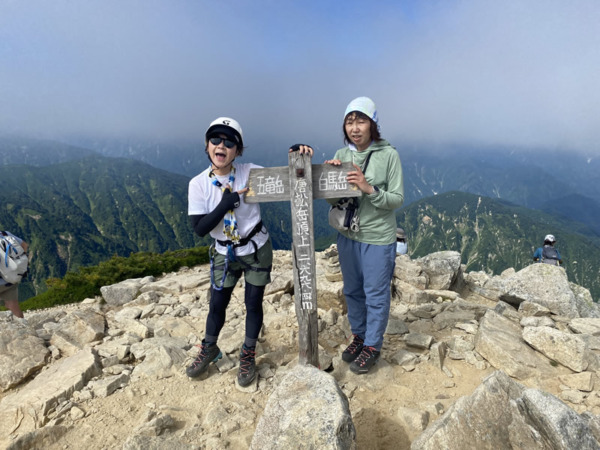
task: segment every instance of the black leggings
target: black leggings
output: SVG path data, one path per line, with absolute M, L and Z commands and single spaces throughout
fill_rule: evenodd
M 231 298 L 234 287 L 229 287 L 218 291 L 211 288 L 211 297 L 209 311 L 206 322 L 206 327 L 205 338 L 207 342 L 216 341 L 225 322 L 226 316 L 226 310 Z M 258 338 L 263 322 L 263 312 L 262 303 L 265 286 L 254 286 L 246 281 L 245 294 L 246 318 L 246 328 L 245 333 L 246 337 L 255 340 Z

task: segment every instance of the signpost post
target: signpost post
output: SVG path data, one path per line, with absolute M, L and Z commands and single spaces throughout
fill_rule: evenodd
M 294 272 L 294 288 L 295 306 L 299 327 L 299 364 L 310 364 L 319 368 L 318 355 L 317 299 L 314 248 L 313 213 L 313 199 L 328 198 L 357 197 L 361 192 L 346 181 L 346 173 L 354 168 L 350 163 L 343 163 L 340 167 L 327 164 L 311 165 L 311 155 L 290 152 L 289 157 L 289 167 L 251 169 L 248 184 L 249 191 L 245 194 L 245 202 L 250 203 L 281 201 L 291 201 L 292 231 L 293 240 L 292 253 Z

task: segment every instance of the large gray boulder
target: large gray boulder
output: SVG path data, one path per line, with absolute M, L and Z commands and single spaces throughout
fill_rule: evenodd
M 47 358 L 50 353 L 43 340 L 36 335 L 33 329 L 17 322 L 4 322 L 0 331 L 0 391 L 4 391 L 15 387 L 45 365 Z
M 356 434 L 349 409 L 348 400 L 332 376 L 311 366 L 297 365 L 285 375 L 276 389 L 270 396 L 262 416 L 256 428 L 250 448 L 258 450 L 290 448 L 305 449 L 356 449 L 355 438 Z
M 154 281 L 154 277 L 143 277 L 145 278 L 130 279 L 108 286 L 104 286 L 100 288 L 101 293 L 106 303 L 112 306 L 118 306 L 123 305 L 132 301 L 141 293 L 141 287 Z
M 516 306 L 525 301 L 536 303 L 548 308 L 553 314 L 570 318 L 580 317 L 576 297 L 572 290 L 566 274 L 563 268 L 546 264 L 533 264 L 526 267 L 505 280 L 505 292 L 500 296 L 501 300 Z
M 597 303 L 595 303 L 591 295 L 590 291 L 586 288 L 578 285 L 574 283 L 570 282 L 569 284 L 574 295 L 578 312 L 580 317 L 600 318 L 600 308 Z
M 425 290 L 408 283 L 398 278 L 393 278 L 393 294 L 395 301 L 405 304 L 409 304 L 418 305 L 430 302 L 430 297 Z
M 158 292 L 177 295 L 185 291 L 197 288 L 201 286 L 208 285 L 210 281 L 210 272 L 201 272 L 199 273 L 191 271 L 187 273 L 183 272 L 179 274 L 167 276 L 159 280 L 155 281 L 153 277 L 147 277 L 141 280 L 141 284 L 139 289 L 141 293 L 152 292 Z
M 464 274 L 463 279 L 468 290 L 489 300 L 497 301 L 506 290 L 506 276 L 503 275 L 499 276 L 491 276 L 485 272 L 479 271 L 481 272 L 469 272 Z
M 50 343 L 59 349 L 64 356 L 72 356 L 87 345 L 92 342 L 101 340 L 104 336 L 106 323 L 105 322 L 104 314 L 92 308 L 85 308 L 85 309 L 74 311 L 63 318 L 59 321 L 60 326 L 54 333 L 51 338 Z
M 534 348 L 551 359 L 567 367 L 576 372 L 581 372 L 588 368 L 588 356 L 589 350 L 584 339 L 582 337 L 544 326 L 538 327 L 525 327 L 523 330 L 523 339 Z
M 417 288 L 422 289 L 426 289 L 428 285 L 429 280 L 421 265 L 406 256 L 396 257 L 396 263 L 394 271 L 394 279 L 400 280 Z
M 5 437 L 14 434 L 24 434 L 42 426 L 47 422 L 47 413 L 61 401 L 69 398 L 74 391 L 79 390 L 93 377 L 101 373 L 101 365 L 96 353 L 91 349 L 85 349 L 70 357 L 62 359 L 45 370 L 18 392 L 11 393 L 0 401 L 0 435 Z
M 528 389 L 519 383 L 514 381 L 503 372 L 497 371 L 485 379 L 472 395 L 460 398 L 442 417 L 427 428 L 411 445 L 411 450 L 464 449 L 546 449 L 583 450 L 600 449 L 600 445 L 593 436 L 587 420 L 583 418 L 556 397 L 536 389 Z
M 550 365 L 549 361 L 526 344 L 522 338 L 522 330 L 520 325 L 491 310 L 489 310 L 482 319 L 475 338 L 475 350 L 495 368 L 504 371 L 514 378 L 525 379 L 534 376 L 548 376 L 554 372 L 554 368 Z
M 417 264 L 421 266 L 423 271 L 427 275 L 428 281 L 427 289 L 447 290 L 452 288 L 459 278 L 461 257 L 460 253 L 455 251 L 440 251 L 415 260 Z

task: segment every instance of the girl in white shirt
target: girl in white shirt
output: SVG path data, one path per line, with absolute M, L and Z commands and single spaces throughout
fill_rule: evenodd
M 205 334 L 199 354 L 186 371 L 188 376 L 197 377 L 206 371 L 210 362 L 217 361 L 222 355 L 217 344 L 218 337 L 226 318 L 226 311 L 234 288 L 243 272 L 245 280 L 246 332 L 240 355 L 240 364 L 237 380 L 241 386 L 248 386 L 256 377 L 255 362 L 255 347 L 263 321 L 262 303 L 265 286 L 269 283 L 272 260 L 272 247 L 268 232 L 262 223 L 259 204 L 245 204 L 243 196 L 248 190 L 247 185 L 250 168 L 260 167 L 253 164 L 239 164 L 234 162 L 237 156 L 241 156 L 244 148 L 242 129 L 238 122 L 231 118 L 221 117 L 211 123 L 205 134 L 206 152 L 210 161 L 210 166 L 190 181 L 188 195 L 188 212 L 195 232 L 202 237 L 209 233 L 216 241 L 211 248 L 211 284 L 210 307 L 206 322 Z

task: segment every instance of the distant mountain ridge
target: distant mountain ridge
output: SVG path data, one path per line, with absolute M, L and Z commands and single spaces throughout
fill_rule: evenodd
M 12 137 L 0 136 L 0 166 L 11 165 L 21 165 L 44 166 L 61 163 L 78 159 L 90 155 L 97 153 L 90 149 L 47 140 L 18 137 Z
M 507 149 L 488 149 L 480 151 L 472 148 L 463 149 L 449 146 L 446 150 L 429 151 L 416 147 L 408 147 L 401 150 L 405 180 L 406 204 L 426 197 L 452 191 L 460 191 L 508 201 L 515 204 L 535 209 L 583 223 L 600 235 L 600 161 L 589 159 L 579 154 L 554 151 L 511 151 Z
M 392 143 L 398 149 L 403 165 L 405 184 L 405 205 L 426 197 L 452 191 L 461 191 L 505 200 L 530 208 L 539 209 L 584 223 L 600 234 L 600 159 L 561 149 L 528 149 L 498 146 L 484 146 L 398 142 L 392 139 Z M 202 171 L 207 165 L 201 142 L 167 142 L 132 140 L 83 140 L 75 141 L 81 145 L 108 156 L 116 156 L 137 159 L 172 172 L 193 176 Z M 285 151 L 272 153 L 263 151 L 252 154 L 252 161 L 266 166 L 285 165 Z M 251 151 L 273 148 L 274 144 L 263 144 L 256 141 Z M 329 152 L 319 149 L 320 156 L 334 153 L 340 144 L 332 144 Z M 579 196 L 575 206 L 570 201 L 573 196 Z M 284 150 L 286 146 L 274 145 Z
M 31 242 L 33 255 L 30 287 L 24 286 L 24 298 L 43 288 L 43 279 L 60 276 L 77 267 L 96 264 L 115 254 L 124 255 L 138 251 L 160 252 L 210 243 L 208 238 L 201 240 L 194 236 L 187 218 L 187 186 L 190 177 L 165 171 L 133 159 L 104 157 L 97 154 L 45 146 L 45 161 L 71 157 L 69 162 L 38 167 L 20 165 L 0 167 L 0 227 L 15 230 Z M 410 250 L 414 257 L 442 249 L 459 250 L 470 269 L 497 273 L 509 267 L 521 268 L 530 262 L 531 254 L 541 238 L 549 232 L 557 235 L 570 279 L 590 289 L 597 300 L 600 294 L 598 283 L 598 231 L 581 223 L 574 222 L 561 214 L 567 207 L 572 209 L 571 216 L 588 214 L 587 222 L 595 222 L 595 202 L 581 195 L 562 192 L 563 203 L 553 197 L 569 187 L 561 183 L 548 189 L 528 183 L 528 169 L 502 170 L 493 164 L 479 169 L 475 163 L 464 165 L 460 172 L 454 171 L 452 166 L 444 168 L 444 160 L 427 162 L 427 158 L 411 163 L 411 155 L 403 158 L 408 205 L 398 212 L 399 223 L 406 228 L 410 238 Z M 280 202 L 261 205 L 264 220 L 276 248 L 289 250 L 291 241 L 290 203 Z M 328 204 L 321 200 L 314 203 L 316 248 L 323 249 L 335 240 L 335 234 L 327 223 Z M 504 199 L 492 198 L 508 192 L 521 199 L 538 203 L 544 208 L 555 208 L 552 215 L 507 203 Z M 415 192 L 423 194 L 456 185 L 493 193 L 489 196 L 450 192 L 417 199 Z M 429 217 L 431 222 L 425 227 L 423 219 Z M 7 152 L 0 146 L 0 157 Z M 484 177 L 491 177 L 487 183 L 481 182 Z

